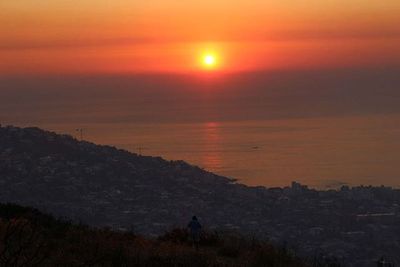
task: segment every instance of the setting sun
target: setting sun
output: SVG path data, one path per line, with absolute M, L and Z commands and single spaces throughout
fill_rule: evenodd
M 214 65 L 215 63 L 215 57 L 212 55 L 206 55 L 204 58 L 204 64 L 209 65 Z
M 217 62 L 216 57 L 214 54 L 206 53 L 208 54 L 204 54 L 202 58 L 202 62 L 204 66 L 208 68 L 215 67 L 215 66 Z

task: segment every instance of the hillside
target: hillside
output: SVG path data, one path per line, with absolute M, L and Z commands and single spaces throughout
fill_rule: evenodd
M 285 244 L 300 255 L 312 258 L 336 257 L 345 266 L 375 266 L 377 261 L 383 254 L 396 264 L 400 263 L 400 223 L 400 190 L 382 186 L 378 187 L 366 186 L 351 187 L 345 186 L 338 190 L 318 191 L 294 182 L 291 187 L 279 188 L 250 187 L 211 173 L 181 161 L 167 161 L 158 157 L 142 156 L 112 147 L 99 145 L 35 128 L 0 127 L 0 202 L 10 202 L 34 207 L 58 217 L 63 217 L 97 227 L 109 227 L 114 230 L 131 231 L 137 234 L 155 237 L 173 228 L 185 226 L 192 215 L 197 215 L 207 231 L 221 230 L 231 232 L 239 232 L 249 237 L 254 236 L 281 246 Z
M 203 218 L 208 224 L 219 225 L 232 224 L 237 225 L 237 220 L 233 218 L 252 212 L 253 203 L 258 201 L 257 194 L 253 194 L 254 189 L 235 184 L 230 179 L 218 176 L 181 161 L 167 161 L 157 157 L 142 156 L 112 147 L 96 145 L 85 141 L 78 141 L 70 136 L 60 135 L 34 128 L 1 127 L 0 132 L 0 201 L 18 203 L 33 206 L 59 216 L 63 216 L 98 226 L 110 226 L 116 229 L 134 227 L 136 232 L 157 235 L 173 225 L 182 225 L 195 214 Z M 242 224 L 249 224 L 245 219 Z
M 176 229 L 156 239 L 149 239 L 130 233 L 115 232 L 108 229 L 96 229 L 83 225 L 76 225 L 66 221 L 58 220 L 35 209 L 8 204 L 0 204 L 0 266 L 10 267 L 35 266 L 66 266 L 70 267 L 81 266 L 138 266 L 162 266 L 167 267 L 171 266 L 218 267 L 230 266 L 235 267 L 266 266 L 305 267 L 310 266 L 284 249 L 278 249 L 265 242 L 254 240 L 248 240 L 236 235 L 225 236 L 214 233 L 205 233 L 198 251 L 191 246 L 186 231 Z M 325 263 L 318 266 L 336 266 Z

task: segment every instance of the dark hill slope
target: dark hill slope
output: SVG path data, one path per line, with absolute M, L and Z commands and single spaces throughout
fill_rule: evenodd
M 9 127 L 0 127 L 0 201 L 17 203 L 33 206 L 59 216 L 64 216 L 99 226 L 111 226 L 115 228 L 125 228 L 134 227 L 135 231 L 148 234 L 157 234 L 174 225 L 182 225 L 194 214 L 200 216 L 206 225 L 239 228 L 249 226 L 250 222 L 268 210 L 260 209 L 260 204 L 265 198 L 266 191 L 261 188 L 252 188 L 237 184 L 231 180 L 211 173 L 181 161 L 167 161 L 159 157 L 142 156 L 112 147 L 96 145 L 92 143 L 77 140 L 67 135 L 61 135 L 36 128 Z
M 112 231 L 108 229 L 98 229 L 82 225 L 72 224 L 66 221 L 58 220 L 35 209 L 8 204 L 0 204 L 0 267 L 53 266 L 64 267 L 93 266 L 112 267 L 145 266 L 182 267 L 186 266 L 201 267 L 245 267 L 270 266 L 303 267 L 311 266 L 284 249 L 279 249 L 266 242 L 246 239 L 238 235 L 227 235 L 205 234 L 198 251 L 192 248 L 186 232 L 179 229 L 175 229 L 156 239 L 149 239 L 130 233 Z M 336 265 L 325 263 L 317 266 L 324 267 L 336 267 Z

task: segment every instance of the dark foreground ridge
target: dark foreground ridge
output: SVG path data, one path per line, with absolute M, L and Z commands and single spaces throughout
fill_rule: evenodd
M 384 255 L 391 261 L 400 264 L 400 190 L 384 187 L 343 187 L 339 190 L 317 191 L 295 183 L 290 187 L 280 188 L 249 187 L 237 183 L 233 180 L 213 174 L 181 161 L 167 161 L 157 157 L 147 157 L 110 147 L 77 140 L 67 135 L 60 135 L 35 128 L 8 127 L 0 127 L 0 201 L 16 203 L 35 207 L 57 216 L 62 216 L 94 226 L 103 227 L 107 226 L 117 230 L 128 230 L 149 236 L 157 236 L 175 226 L 184 226 L 194 213 L 209 231 L 219 229 L 240 232 L 248 236 L 256 236 L 260 239 L 267 239 L 276 244 L 287 244 L 293 251 L 311 258 L 318 258 L 324 255 L 335 257 L 345 266 L 376 267 L 376 260 Z
M 303 267 L 312 267 L 309 263 L 295 256 L 289 251 L 284 248 L 277 248 L 268 243 L 257 240 L 246 239 L 238 235 L 210 233 L 205 233 L 198 250 L 194 249 L 191 245 L 186 231 L 178 229 L 168 232 L 156 239 L 150 239 L 127 232 L 118 232 L 107 229 L 92 228 L 84 225 L 73 224 L 64 220 L 58 220 L 51 216 L 43 214 L 34 209 L 10 204 L 0 204 L 0 266 L 10 267 L 35 266 L 49 267 L 102 266 L 126 267 L 131 266 L 139 267 L 143 266 L 184 267 L 188 266 L 199 267 L 222 267 L 226 266 L 239 267 L 266 267 L 270 266 Z M 318 266 L 338 266 L 333 263 L 325 262 Z

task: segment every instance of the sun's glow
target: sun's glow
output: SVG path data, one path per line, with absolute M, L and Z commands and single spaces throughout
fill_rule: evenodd
M 201 61 L 203 66 L 207 69 L 214 69 L 216 67 L 217 63 L 217 58 L 215 54 L 213 53 L 203 53 Z
M 212 54 L 207 54 L 206 56 L 205 54 L 203 61 L 205 65 L 209 65 L 210 66 L 215 64 L 215 56 L 211 55 Z

